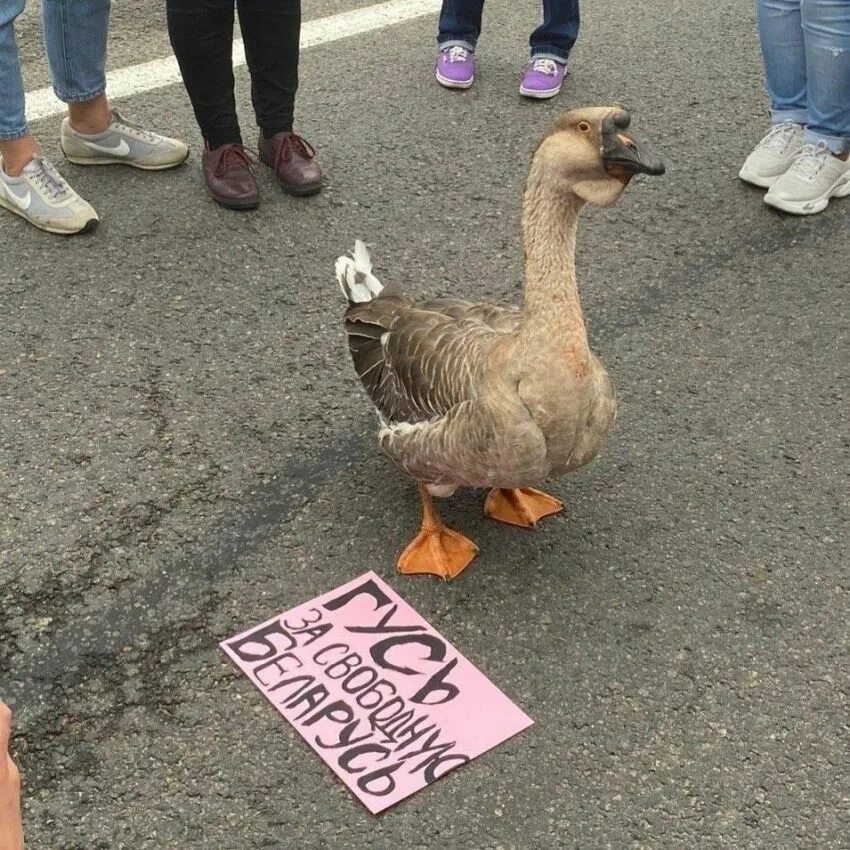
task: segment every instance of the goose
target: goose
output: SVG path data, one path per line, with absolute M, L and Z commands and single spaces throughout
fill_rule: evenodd
M 575 251 L 578 217 L 584 205 L 610 206 L 618 200 L 634 174 L 664 174 L 664 164 L 645 152 L 628 132 L 631 116 L 617 106 L 574 109 L 561 116 L 539 142 L 532 157 L 523 200 L 522 227 L 525 263 L 523 308 L 450 298 L 416 301 L 406 298 L 397 284 L 384 286 L 372 272 L 372 260 L 363 242 L 357 241 L 352 255 L 336 259 L 336 278 L 348 302 L 343 324 L 355 370 L 379 416 L 378 445 L 418 486 L 424 511 L 420 530 L 397 560 L 401 574 L 430 574 L 454 579 L 474 558 L 479 548 L 461 533 L 444 525 L 434 506 L 433 497 L 449 497 L 459 488 L 487 488 L 484 515 L 511 525 L 532 528 L 541 519 L 564 509 L 562 501 L 534 487 L 586 465 L 598 454 L 616 416 L 615 394 L 605 368 L 589 347 L 576 278 Z

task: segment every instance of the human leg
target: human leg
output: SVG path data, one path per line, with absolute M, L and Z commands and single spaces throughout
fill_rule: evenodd
M 580 22 L 579 0 L 543 0 L 543 22 L 531 35 L 529 41 L 531 58 L 548 58 L 565 65 L 570 53 L 578 37 Z
M 0 206 L 41 229 L 56 233 L 69 234 L 91 229 L 97 222 L 97 215 L 88 203 L 79 197 L 49 162 L 40 155 L 37 143 L 28 130 L 25 118 L 25 98 L 13 23 L 24 7 L 24 0 L 12 0 L 0 5 Z
M 0 157 L 7 173 L 17 177 L 23 168 L 38 152 L 38 146 L 27 125 L 25 114 L 25 96 L 14 25 L 16 19 L 24 9 L 25 0 L 11 0 L 0 4 Z
M 808 117 L 806 56 L 801 14 L 801 0 L 756 0 L 756 13 L 766 86 L 771 103 L 771 124 L 790 123 L 805 124 Z
M 785 212 L 804 215 L 817 213 L 826 208 L 830 199 L 850 196 L 850 62 L 850 3 L 845 0 L 801 0 L 801 18 L 806 64 L 808 116 L 801 150 L 789 168 L 771 187 L 765 197 L 765 202 Z
M 438 26 L 437 46 L 440 50 L 456 45 L 462 46 L 473 52 L 481 32 L 484 0 L 443 0 Z
M 111 119 L 108 102 L 105 95 L 106 85 L 105 73 L 110 0 L 42 0 L 42 15 L 45 46 L 54 90 L 58 98 L 68 104 L 70 122 L 75 129 L 83 133 L 98 133 L 105 130 Z
M 801 13 L 806 65 L 808 104 L 808 117 L 804 143 L 815 144 L 822 141 L 831 152 L 839 155 L 847 153 L 850 143 L 850 3 L 845 0 L 803 0 Z
M 167 0 L 166 5 L 169 36 L 204 142 L 202 169 L 206 187 L 216 203 L 231 209 L 248 210 L 256 208 L 259 202 L 259 191 L 254 177 L 252 160 L 243 146 L 236 110 L 232 61 L 232 48 L 234 17 L 234 0 Z
M 300 52 L 301 0 L 238 0 L 237 6 L 251 80 L 252 100 L 258 124 L 267 139 L 281 132 L 291 132 L 293 128 L 295 99 L 298 86 L 298 69 Z
M 61 145 L 68 159 L 78 164 L 125 164 L 148 170 L 171 168 L 185 161 L 189 150 L 182 142 L 155 134 L 127 121 L 110 107 L 106 94 L 106 61 L 110 0 L 41 0 L 45 43 L 53 86 L 57 96 L 68 104 L 69 114 L 62 124 Z
M 771 187 L 788 169 L 802 148 L 803 129 L 808 117 L 806 60 L 800 9 L 801 0 L 756 0 L 756 15 L 767 91 L 770 99 L 770 114 L 771 128 L 746 159 L 738 174 L 742 180 L 763 188 Z
M 466 89 L 473 85 L 476 69 L 476 63 L 474 52 L 481 29 L 484 0 L 443 0 L 438 29 L 438 55 L 435 73 L 436 80 L 445 88 Z
M 258 148 L 260 161 L 274 169 L 280 187 L 289 194 L 302 196 L 316 194 L 322 188 L 323 176 L 311 145 L 293 131 L 294 102 L 298 84 L 298 67 L 300 48 L 301 0 L 239 0 L 237 4 L 252 84 L 252 100 L 260 129 Z
M 531 59 L 526 68 L 520 86 L 520 94 L 535 99 L 547 99 L 558 94 L 567 73 L 567 60 L 578 36 L 580 19 L 579 10 L 579 0 L 544 0 L 543 5 L 544 22 L 530 36 Z
M 194 113 L 207 147 L 213 149 L 223 145 L 242 142 L 235 105 L 232 48 L 234 17 L 234 0 L 167 0 L 166 5 L 169 36 Z
M 21 807 L 21 784 L 18 769 L 9 752 L 9 743 L 11 732 L 12 715 L 8 707 L 0 700 L 0 850 L 24 850 L 24 844 Z

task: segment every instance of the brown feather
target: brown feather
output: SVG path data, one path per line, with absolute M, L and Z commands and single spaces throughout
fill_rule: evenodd
M 416 423 L 444 415 L 459 403 L 474 397 L 473 374 L 484 370 L 487 355 L 498 334 L 517 330 L 522 317 L 521 311 L 496 305 L 476 304 L 458 299 L 435 299 L 419 303 L 410 303 L 396 291 L 385 292 L 371 301 L 351 305 L 345 315 L 345 328 L 355 369 L 372 401 L 387 421 Z

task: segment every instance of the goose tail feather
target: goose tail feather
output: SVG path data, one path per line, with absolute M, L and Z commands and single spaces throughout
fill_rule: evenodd
M 384 287 L 372 273 L 372 266 L 369 253 L 365 245 L 361 240 L 356 240 L 352 256 L 343 255 L 337 258 L 335 266 L 337 280 L 343 293 L 350 303 L 361 303 L 371 301 L 383 291 Z

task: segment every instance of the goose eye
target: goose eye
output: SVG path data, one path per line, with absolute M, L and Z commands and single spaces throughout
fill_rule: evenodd
M 590 127 L 589 123 L 585 121 L 581 121 L 578 125 L 578 129 L 581 133 L 585 134 L 589 132 L 591 128 Z

